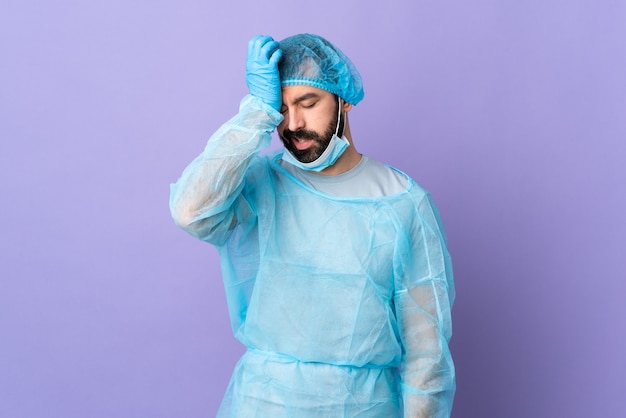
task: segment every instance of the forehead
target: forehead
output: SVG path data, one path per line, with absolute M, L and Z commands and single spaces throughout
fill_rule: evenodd
M 282 97 L 283 103 L 288 104 L 296 103 L 296 102 L 308 99 L 315 98 L 323 99 L 326 98 L 332 98 L 333 95 L 329 92 L 325 90 L 310 86 L 304 85 L 296 85 L 292 86 L 288 86 L 282 87 Z

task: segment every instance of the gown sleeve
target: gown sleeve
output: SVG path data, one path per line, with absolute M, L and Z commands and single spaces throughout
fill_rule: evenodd
M 203 152 L 188 165 L 176 183 L 171 185 L 169 206 L 172 216 L 176 224 L 192 235 L 202 240 L 218 245 L 223 244 L 235 225 L 250 213 L 240 193 L 243 186 L 246 172 L 258 152 L 270 144 L 272 132 L 283 118 L 280 113 L 254 96 L 247 95 L 241 102 L 238 114 L 223 125 L 211 136 Z
M 442 228 L 438 212 L 427 193 L 415 203 L 417 213 L 405 237 L 406 247 L 401 251 L 400 272 L 396 280 L 395 299 L 396 311 L 403 348 L 403 357 L 400 369 L 401 379 L 401 388 L 405 417 L 418 418 L 446 418 L 450 416 L 455 391 L 455 371 L 448 345 L 452 333 L 451 322 L 451 308 L 455 297 L 450 256 L 447 250 L 445 233 Z

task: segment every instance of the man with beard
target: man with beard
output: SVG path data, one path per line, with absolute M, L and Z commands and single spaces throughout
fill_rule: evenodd
M 455 390 L 454 366 L 448 347 L 454 291 L 450 259 L 438 213 L 427 192 L 405 174 L 359 153 L 354 146 L 347 114 L 363 97 L 362 79 L 351 61 L 337 48 L 318 35 L 296 35 L 277 42 L 268 36 L 258 36 L 249 41 L 246 79 L 250 92 L 241 102 L 239 112 L 210 138 L 204 152 L 187 167 L 171 191 L 170 206 L 175 222 L 195 237 L 218 246 L 233 333 L 248 348 L 236 367 L 217 416 L 224 417 L 449 417 Z M 268 146 L 275 128 L 283 142 L 284 150 L 261 156 L 258 152 Z

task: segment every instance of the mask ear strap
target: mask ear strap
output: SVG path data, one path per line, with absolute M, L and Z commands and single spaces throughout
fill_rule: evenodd
M 335 135 L 338 136 L 340 123 L 341 123 L 341 101 L 342 99 L 338 96 L 337 95 L 338 103 L 338 115 L 337 119 L 338 119 L 336 128 Z

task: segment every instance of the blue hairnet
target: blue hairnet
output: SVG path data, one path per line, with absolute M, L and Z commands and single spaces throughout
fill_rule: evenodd
M 347 56 L 325 39 L 317 35 L 307 34 L 299 34 L 283 39 L 280 43 L 283 55 L 279 63 L 281 86 L 307 85 L 322 89 L 337 95 L 349 103 L 355 105 L 363 98 L 364 94 L 361 77 L 356 68 Z

